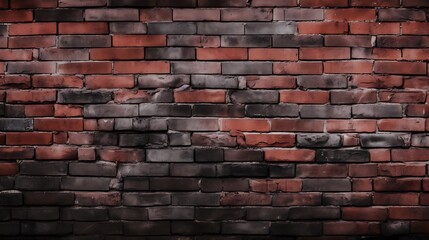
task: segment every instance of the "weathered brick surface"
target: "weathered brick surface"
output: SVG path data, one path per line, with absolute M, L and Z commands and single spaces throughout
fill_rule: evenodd
M 429 138 L 428 61 L 429 33 L 428 2 L 423 0 L 111 0 L 0 0 L 0 239 L 196 239 L 297 239 L 428 239 L 429 188 L 428 173 Z

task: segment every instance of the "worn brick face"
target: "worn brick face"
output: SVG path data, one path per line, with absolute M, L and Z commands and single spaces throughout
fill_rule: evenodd
M 422 0 L 132 0 L 0 0 L 0 234 L 2 239 L 275 239 L 331 239 L 336 240 L 364 238 L 427 239 L 429 183 L 427 179 L 429 144 L 428 56 L 429 38 L 428 2 Z

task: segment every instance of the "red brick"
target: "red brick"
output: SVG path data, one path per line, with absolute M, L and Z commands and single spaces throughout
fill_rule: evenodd
M 13 8 L 56 8 L 57 6 L 57 0 L 34 0 L 30 1 L 20 0 L 10 0 L 10 7 Z
M 382 221 L 387 219 L 388 211 L 389 210 L 385 208 L 371 207 L 344 207 L 346 208 L 342 208 L 342 219 L 346 220 L 350 220 L 377 221 Z
M 375 62 L 374 65 L 374 72 L 376 73 L 389 74 L 395 74 L 414 75 L 426 75 L 427 73 L 426 63 L 418 62 Z
M 72 63 L 62 63 L 58 65 L 58 69 L 59 73 L 64 74 L 105 74 L 112 73 L 112 63 L 110 62 L 76 62 Z
M 283 194 L 276 194 L 273 200 L 273 206 L 299 206 L 320 205 L 321 203 L 321 194 L 319 193 L 285 193 Z
M 54 36 L 24 36 L 22 37 L 13 37 L 9 38 L 9 48 L 44 48 L 55 47 L 56 45 L 56 37 Z
M 401 177 L 408 176 L 425 176 L 426 170 L 426 165 L 422 164 L 379 164 L 378 171 L 378 175 L 381 176 Z
M 245 136 L 245 142 L 247 146 L 262 147 L 293 147 L 295 144 L 295 135 L 293 134 L 247 134 L 247 133 L 243 136 Z
M 162 46 L 166 46 L 166 36 L 164 35 L 114 35 L 113 37 L 113 41 L 112 45 L 115 47 L 132 46 L 147 47 Z
M 246 60 L 247 58 L 247 49 L 245 48 L 197 48 L 197 59 L 200 60 Z
M 9 6 L 9 0 L 0 0 L 0 8 L 7 9 Z
M 419 194 L 417 193 L 374 193 L 374 204 L 377 205 L 417 205 L 419 202 Z
M 321 62 L 275 62 L 273 65 L 273 70 L 274 74 L 289 74 L 293 75 L 310 74 L 322 74 L 323 68 L 323 67 Z
M 137 102 L 137 103 L 150 101 L 151 97 L 150 95 L 147 91 L 141 90 L 120 90 L 115 92 L 114 97 L 114 101 L 117 103 L 133 103 Z
M 265 60 L 292 61 L 297 61 L 298 59 L 298 50 L 294 49 L 287 49 L 277 48 L 273 49 L 261 48 L 250 48 L 249 51 L 249 60 Z
M 271 162 L 313 162 L 315 159 L 315 152 L 314 150 L 304 149 L 295 149 L 291 150 L 285 149 L 266 149 L 265 151 L 264 149 L 265 155 L 265 160 Z
M 425 119 L 415 118 L 409 118 L 405 119 L 386 119 L 378 120 L 377 124 L 380 131 L 425 131 Z
M 57 104 L 55 106 L 55 117 L 79 117 L 83 115 L 83 107 L 81 106 L 63 105 Z
M 325 121 L 321 120 L 314 120 L 294 119 L 272 119 L 271 121 L 271 125 L 272 131 L 298 132 L 322 132 L 324 131 Z
M 328 48 L 300 48 L 300 53 L 299 58 L 302 60 L 316 60 L 337 59 L 350 59 L 350 48 L 339 48 L 332 47 Z
M 68 138 L 68 133 L 66 132 L 54 132 L 53 136 L 54 138 L 54 144 L 67 144 Z
M 297 6 L 297 1 L 295 0 L 269 0 L 271 1 L 263 0 L 254 0 L 251 2 L 253 7 L 284 7 Z
M 352 52 L 352 58 L 365 58 L 379 60 L 401 60 L 402 58 L 400 49 L 396 49 L 378 48 L 373 48 L 371 52 L 367 54 L 365 53 L 361 55 L 355 51 Z
M 118 75 L 106 75 L 108 76 L 102 75 L 94 75 L 90 76 L 85 77 L 85 86 L 87 89 L 116 88 L 133 88 L 135 83 L 134 78 L 132 75 L 126 75 L 122 76 Z
M 429 60 L 429 49 L 402 49 L 403 59 L 406 60 Z
M 355 133 L 350 133 L 346 134 L 343 134 L 342 139 L 343 137 L 343 143 L 342 143 L 344 147 L 359 146 L 360 144 L 360 142 L 359 135 Z
M 294 77 L 282 76 L 248 76 L 246 77 L 247 87 L 254 89 L 281 89 L 292 88 L 296 88 L 296 78 Z
M 224 103 L 226 100 L 226 91 L 224 90 L 192 90 L 190 91 L 178 91 L 174 92 L 174 98 L 175 102 L 182 103 L 199 103 L 203 102 L 208 103 Z
M 7 133 L 6 136 L 6 144 L 9 145 L 51 145 L 52 143 L 52 133 L 27 132 L 25 133 Z
M 101 150 L 97 151 L 100 158 L 100 160 L 104 161 L 119 162 L 135 162 L 144 161 L 145 157 L 145 153 L 144 150 L 130 149 L 99 149 Z
M 365 88 L 392 88 L 401 87 L 403 83 L 403 78 L 400 76 L 381 76 L 361 75 L 356 75 L 352 76 L 352 82 L 353 86 Z
M 393 207 L 389 208 L 389 219 L 408 220 L 420 220 L 429 219 L 429 207 L 413 206 L 411 207 Z
M 34 148 L 32 147 L 16 147 L 10 146 L 12 147 L 0 147 L 0 159 L 12 160 L 21 159 L 30 159 L 34 157 Z
M 12 90 L 7 92 L 6 98 L 6 102 L 11 103 L 34 103 L 51 102 L 55 102 L 56 100 L 56 90 L 24 90 L 20 91 L 16 90 Z
M 288 103 L 307 104 L 325 104 L 329 102 L 329 92 L 325 91 L 303 91 L 283 90 L 285 91 L 280 91 L 280 102 Z
M 54 114 L 54 106 L 51 104 L 44 104 L 42 105 L 25 105 L 25 115 L 28 117 L 46 117 L 53 116 Z
M 364 7 L 399 7 L 400 5 L 400 0 L 351 0 L 351 6 Z
M 26 89 L 30 88 L 31 84 L 30 81 L 30 77 L 28 76 L 10 75 L 6 75 L 8 76 L 0 76 L 0 88 L 3 89 L 9 89 L 13 88 Z M 1 55 L 1 50 L 0 53 Z
M 392 149 L 391 152 L 392 157 L 392 161 L 408 162 L 415 161 L 428 161 L 429 149 L 419 148 L 413 148 L 411 149 Z
M 11 36 L 16 35 L 55 35 L 57 32 L 57 24 L 55 23 L 24 23 L 20 24 L 11 24 L 9 27 L 9 33 Z
M 0 60 L 3 61 L 28 61 L 32 60 L 33 56 L 33 54 L 31 50 L 17 50 L 5 49 L 1 49 L 0 52 Z
M 351 23 L 350 24 L 350 33 L 353 34 L 358 34 L 377 35 L 400 34 L 400 24 L 398 23 L 393 23 L 379 22 L 375 23 L 363 22 L 353 22 Z
M 131 60 L 135 59 L 137 60 L 144 59 L 144 49 L 142 48 L 97 48 L 95 49 L 91 49 L 90 52 L 90 59 L 93 60 Z
M 43 160 L 77 160 L 78 155 L 77 148 L 73 147 L 65 146 L 51 146 L 47 147 L 37 147 L 36 150 L 36 159 Z
M 302 188 L 302 181 L 297 179 L 276 179 L 274 180 L 250 180 L 250 187 L 253 192 L 260 192 L 265 193 L 282 191 L 280 192 L 300 192 Z
M 262 119 L 220 119 L 220 127 L 221 131 L 248 131 L 263 132 L 267 132 L 270 130 L 270 126 L 268 120 Z
M 429 89 L 429 78 L 427 77 L 405 77 L 404 80 L 404 88 L 410 88 L 425 89 Z
M 81 161 L 92 161 L 96 159 L 95 148 L 90 148 L 90 147 L 88 148 L 79 148 L 78 151 L 78 159 Z M 87 130 L 86 128 L 85 130 Z
M 48 131 L 82 131 L 83 129 L 83 119 L 54 119 L 52 118 L 48 119 L 44 118 L 46 119 L 35 119 L 34 122 L 34 128 L 35 130 Z
M 114 62 L 114 73 L 117 74 L 141 73 L 170 73 L 170 66 L 169 62 L 163 61 L 153 61 L 135 62 L 131 62 L 126 61 L 122 62 Z
M 255 193 L 223 193 L 221 196 L 220 200 L 220 204 L 223 205 L 232 205 L 241 206 L 266 205 L 270 205 L 272 200 L 272 196 L 270 195 Z
M 302 178 L 327 178 L 342 177 L 346 177 L 347 175 L 347 165 L 343 164 L 325 164 L 321 165 L 305 164 L 300 164 L 296 166 L 296 176 Z
M 301 0 L 300 2 L 300 6 L 303 7 L 347 7 L 348 5 L 348 0 Z
M 0 176 L 9 176 L 16 175 L 18 172 L 18 164 L 15 162 L 1 162 L 0 165 Z
M 368 21 L 375 20 L 376 18 L 376 13 L 375 9 L 357 9 L 350 8 L 352 9 L 331 9 L 325 10 L 325 20 L 336 21 Z
M 32 77 L 32 81 L 33 87 L 44 88 L 82 88 L 83 86 L 83 81 L 80 77 L 74 76 L 62 76 L 40 75 L 33 75 Z
M 379 101 L 384 102 L 405 103 L 424 103 L 426 99 L 426 93 L 424 92 L 400 92 L 382 91 L 384 92 L 379 92 L 378 97 L 379 95 Z
M 358 165 L 350 165 L 349 168 L 349 176 L 352 177 L 376 177 L 377 175 L 377 165 L 375 164 L 360 164 Z
M 67 23 L 63 22 L 65 23 L 59 23 L 58 26 L 58 30 L 59 34 L 105 34 L 109 33 L 109 28 L 108 23 L 104 22 L 96 22 L 74 23 Z
M 376 120 L 328 120 L 327 123 L 327 132 L 375 132 L 377 127 L 376 124 Z
M 33 11 L 31 10 L 1 10 L 0 13 L 0 22 L 32 22 L 33 20 Z
M 153 9 L 140 9 L 140 21 L 143 22 L 168 22 L 172 21 L 172 9 L 164 8 L 157 8 Z
M 173 12 L 173 20 L 176 21 L 219 21 L 220 19 L 220 10 L 218 9 L 174 9 Z
M 429 117 L 429 105 L 423 104 L 409 104 L 406 109 L 406 114 L 407 116 L 420 117 Z
M 299 22 L 298 25 L 298 32 L 301 34 L 343 34 L 348 33 L 348 23 L 342 22 Z
M 351 61 L 347 62 L 343 61 L 334 61 L 330 62 L 325 62 L 324 65 L 324 72 L 327 73 L 355 73 L 359 74 L 364 73 L 372 73 L 373 62 L 371 61 Z
M 402 25 L 402 34 L 405 35 L 428 35 L 429 33 L 429 23 L 423 22 L 403 22 Z
M 369 192 L 373 190 L 372 185 L 372 179 L 365 179 L 359 178 L 361 179 L 353 179 L 352 186 L 352 191 L 357 192 Z

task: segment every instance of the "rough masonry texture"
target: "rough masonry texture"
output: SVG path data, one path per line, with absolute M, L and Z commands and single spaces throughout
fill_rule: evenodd
M 257 239 L 338 240 L 377 239 L 394 236 L 398 239 L 429 239 L 429 123 L 428 74 L 429 48 L 429 1 L 425 0 L 0 0 L 0 239 L 131 240 L 135 239 L 164 240 Z

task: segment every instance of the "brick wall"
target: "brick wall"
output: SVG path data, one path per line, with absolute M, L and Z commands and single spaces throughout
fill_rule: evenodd
M 31 239 L 35 236 L 47 236 L 41 239 L 143 239 L 208 239 L 219 239 L 221 234 L 230 239 L 319 239 L 350 240 L 364 236 L 429 234 L 429 180 L 426 175 L 429 156 L 429 124 L 428 75 L 429 45 L 428 0 L 86 0 L 0 0 L 0 239 Z

